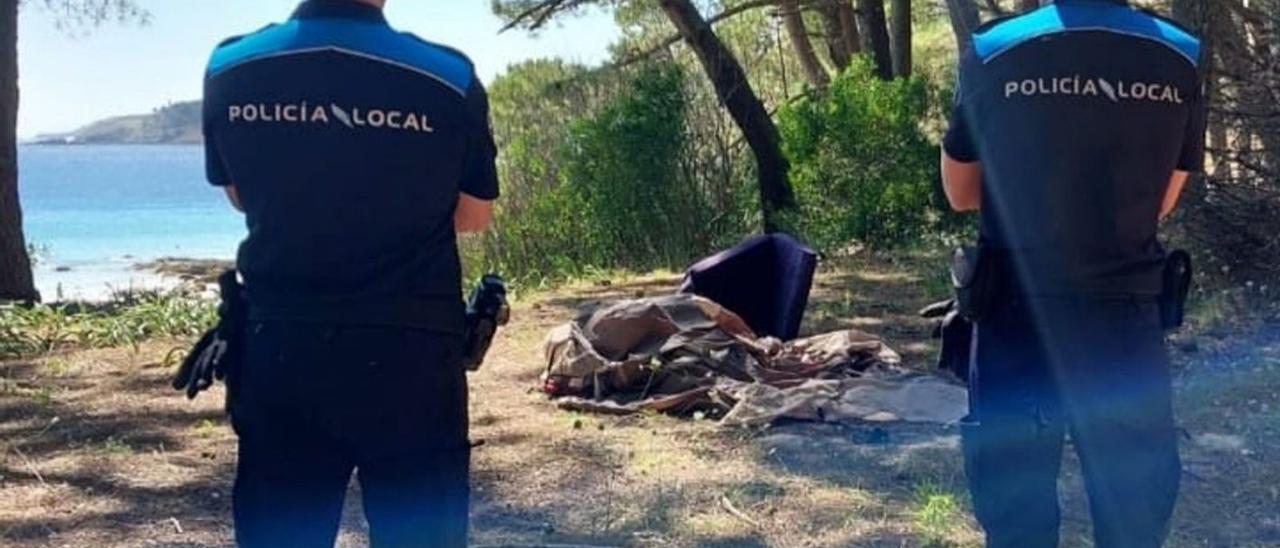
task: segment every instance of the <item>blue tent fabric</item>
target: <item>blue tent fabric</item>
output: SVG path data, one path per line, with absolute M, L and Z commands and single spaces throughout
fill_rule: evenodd
M 785 341 L 793 340 L 798 336 L 817 265 L 817 253 L 787 234 L 770 234 L 751 238 L 735 247 L 698 262 L 688 270 L 681 292 L 694 294 L 711 299 L 739 315 L 757 334 L 773 336 Z

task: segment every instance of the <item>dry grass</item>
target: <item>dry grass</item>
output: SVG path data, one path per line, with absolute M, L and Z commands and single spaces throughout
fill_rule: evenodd
M 945 428 L 791 425 L 760 432 L 725 431 L 710 423 L 655 416 L 603 417 L 560 412 L 536 391 L 542 336 L 586 301 L 668 292 L 678 280 L 662 275 L 610 283 L 589 283 L 527 298 L 517 306 L 514 324 L 502 335 L 486 368 L 472 379 L 473 438 L 486 442 L 475 454 L 473 540 L 480 546 L 590 545 L 595 546 L 977 546 L 981 540 L 968 513 L 955 433 Z M 77 351 L 0 365 L 0 546 L 218 546 L 230 543 L 229 487 L 235 460 L 234 439 L 220 414 L 220 392 L 208 394 L 192 405 L 166 388 L 169 369 L 159 366 L 175 343 L 151 342 L 138 349 Z M 1280 543 L 1280 522 L 1277 517 L 1280 441 L 1280 335 L 1268 340 L 1207 344 L 1183 366 L 1181 412 L 1189 433 L 1240 436 L 1241 446 L 1187 443 L 1188 475 L 1174 546 L 1273 546 Z M 914 311 L 944 290 L 921 266 L 942 263 L 934 256 L 860 260 L 857 267 L 826 266 L 814 296 L 809 330 L 855 325 L 885 335 L 917 365 L 926 363 L 933 351 L 928 325 L 914 317 Z M 1065 478 L 1066 545 L 1082 545 L 1089 531 L 1075 468 Z M 353 497 L 340 543 L 362 547 L 363 524 Z

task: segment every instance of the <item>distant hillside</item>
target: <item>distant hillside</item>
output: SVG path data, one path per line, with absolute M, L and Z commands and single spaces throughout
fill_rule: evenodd
M 66 134 L 39 136 L 34 142 L 42 144 L 196 144 L 202 142 L 201 129 L 201 104 L 198 100 L 173 104 L 160 108 L 149 114 L 121 116 L 98 121 Z

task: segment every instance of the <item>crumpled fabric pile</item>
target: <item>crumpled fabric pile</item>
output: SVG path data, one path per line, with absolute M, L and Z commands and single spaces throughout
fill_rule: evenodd
M 905 369 L 900 356 L 879 338 L 858 330 L 843 330 L 788 342 L 756 335 L 740 317 L 717 303 L 695 295 L 673 295 L 600 304 L 583 311 L 578 318 L 551 331 L 544 344 L 546 361 L 542 388 L 563 409 L 605 414 L 664 413 L 682 416 L 700 415 L 719 419 L 724 426 L 758 427 L 784 420 L 836 422 L 895 421 L 947 424 L 958 422 L 968 412 L 966 389 L 941 376 Z

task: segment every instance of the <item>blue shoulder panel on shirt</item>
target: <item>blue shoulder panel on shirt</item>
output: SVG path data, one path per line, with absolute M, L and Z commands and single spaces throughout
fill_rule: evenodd
M 470 61 L 456 51 L 424 41 L 410 35 L 397 32 L 385 25 L 331 18 L 297 19 L 267 28 L 221 46 L 215 50 L 207 70 L 207 75 L 212 76 L 229 69 L 260 59 L 327 50 L 337 51 L 386 63 L 417 72 L 433 78 L 461 94 L 466 95 L 474 77 L 474 70 Z
M 1059 33 L 1075 31 L 1103 31 L 1135 36 L 1155 41 L 1167 46 L 1185 57 L 1194 65 L 1198 64 L 1200 56 L 1200 40 L 1174 24 L 1131 7 L 1102 3 L 1071 3 L 1050 5 L 992 26 L 974 35 L 975 51 L 982 60 L 986 62 L 1013 48 L 1036 38 Z

